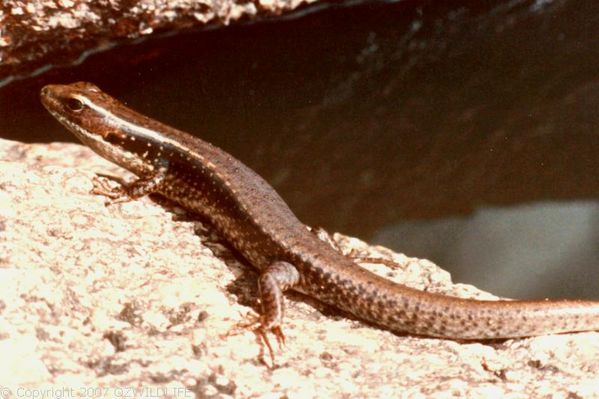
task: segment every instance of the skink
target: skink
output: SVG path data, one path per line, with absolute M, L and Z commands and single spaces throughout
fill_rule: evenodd
M 512 338 L 578 331 L 599 330 L 599 302 L 577 300 L 503 301 L 489 301 L 466 299 L 424 292 L 391 282 L 364 269 L 320 239 L 300 222 L 273 188 L 255 172 L 226 152 L 198 138 L 151 119 L 128 108 L 90 83 L 79 82 L 68 85 L 48 85 L 41 90 L 41 101 L 50 113 L 96 153 L 137 175 L 138 179 L 108 194 L 116 201 L 125 201 L 153 193 L 158 193 L 205 217 L 216 229 L 259 273 L 258 284 L 262 307 L 261 330 L 273 332 L 279 341 L 285 339 L 281 327 L 283 320 L 283 291 L 293 289 L 395 332 L 462 340 Z

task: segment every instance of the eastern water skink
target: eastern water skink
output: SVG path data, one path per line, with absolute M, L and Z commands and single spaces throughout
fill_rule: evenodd
M 264 179 L 231 155 L 196 137 L 163 124 L 132 110 L 90 83 L 79 82 L 67 85 L 48 85 L 41 90 L 41 101 L 50 113 L 96 153 L 130 171 L 140 178 L 131 183 L 105 193 L 118 202 L 138 198 L 150 193 L 157 193 L 206 218 L 216 229 L 259 273 L 258 283 L 262 306 L 261 331 L 272 355 L 266 332 L 271 331 L 280 342 L 285 338 L 281 328 L 283 318 L 283 291 L 293 289 L 392 331 L 450 339 L 469 340 L 523 337 L 577 331 L 599 330 L 599 302 L 578 300 L 492 301 L 465 299 L 420 291 L 390 281 L 366 270 L 319 238 L 299 221 L 279 195 Z

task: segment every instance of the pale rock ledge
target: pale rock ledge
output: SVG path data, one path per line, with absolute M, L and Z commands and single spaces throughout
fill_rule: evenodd
M 15 398 L 45 392 L 47 397 L 113 397 L 128 394 L 167 397 L 345 398 L 350 397 L 389 398 L 540 398 L 599 398 L 599 333 L 580 333 L 487 343 L 470 343 L 397 335 L 354 319 L 298 294 L 287 294 L 286 349 L 277 353 L 278 368 L 269 369 L 259 362 L 260 347 L 252 331 L 231 334 L 256 308 L 256 274 L 241 262 L 206 229 L 193 220 L 172 220 L 177 210 L 148 199 L 107 207 L 102 197 L 88 194 L 96 171 L 125 177 L 125 173 L 80 145 L 68 144 L 32 145 L 0 140 L 0 354 L 0 398 Z M 401 266 L 396 271 L 380 265 L 369 265 L 382 274 L 413 287 L 465 297 L 494 298 L 472 287 L 452 283 L 448 274 L 431 263 L 370 246 L 358 240 L 336 235 L 340 247 L 392 259 Z

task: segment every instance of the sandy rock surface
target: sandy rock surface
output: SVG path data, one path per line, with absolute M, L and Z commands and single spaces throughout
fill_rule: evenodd
M 0 140 L 0 398 L 30 397 L 46 391 L 46 397 L 170 397 L 347 398 L 351 397 L 394 398 L 502 397 L 507 398 L 599 398 L 599 333 L 584 333 L 485 343 L 467 343 L 394 334 L 359 321 L 301 295 L 288 293 L 286 323 L 287 347 L 277 351 L 276 368 L 266 367 L 261 360 L 261 348 L 255 333 L 240 327 L 257 310 L 255 273 L 232 253 L 214 233 L 173 206 L 147 199 L 106 207 L 101 196 L 89 194 L 95 172 L 130 177 L 80 145 L 58 143 L 47 145 L 29 144 Z M 365 265 L 384 276 L 417 288 L 466 297 L 494 298 L 470 286 L 453 284 L 448 274 L 428 261 L 408 257 L 346 237 L 334 235 L 341 248 L 394 260 L 399 266 Z

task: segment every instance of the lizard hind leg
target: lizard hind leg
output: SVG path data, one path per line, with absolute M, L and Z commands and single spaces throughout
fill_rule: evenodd
M 322 241 L 330 245 L 333 249 L 357 263 L 365 263 L 382 264 L 391 268 L 392 269 L 403 269 L 402 265 L 389 259 L 381 257 L 373 257 L 369 255 L 361 253 L 352 248 L 349 252 L 344 252 L 335 240 L 332 235 L 327 232 L 323 227 L 309 227 L 309 230 L 314 234 Z
M 277 340 L 280 348 L 284 347 L 285 341 L 285 336 L 281 327 L 283 322 L 284 312 L 284 301 L 283 292 L 299 283 L 300 277 L 298 270 L 292 264 L 282 261 L 275 261 L 262 271 L 258 281 L 259 294 L 261 300 L 262 312 L 260 324 L 256 331 L 268 349 L 274 365 L 274 352 L 267 335 L 268 331 L 272 332 Z

